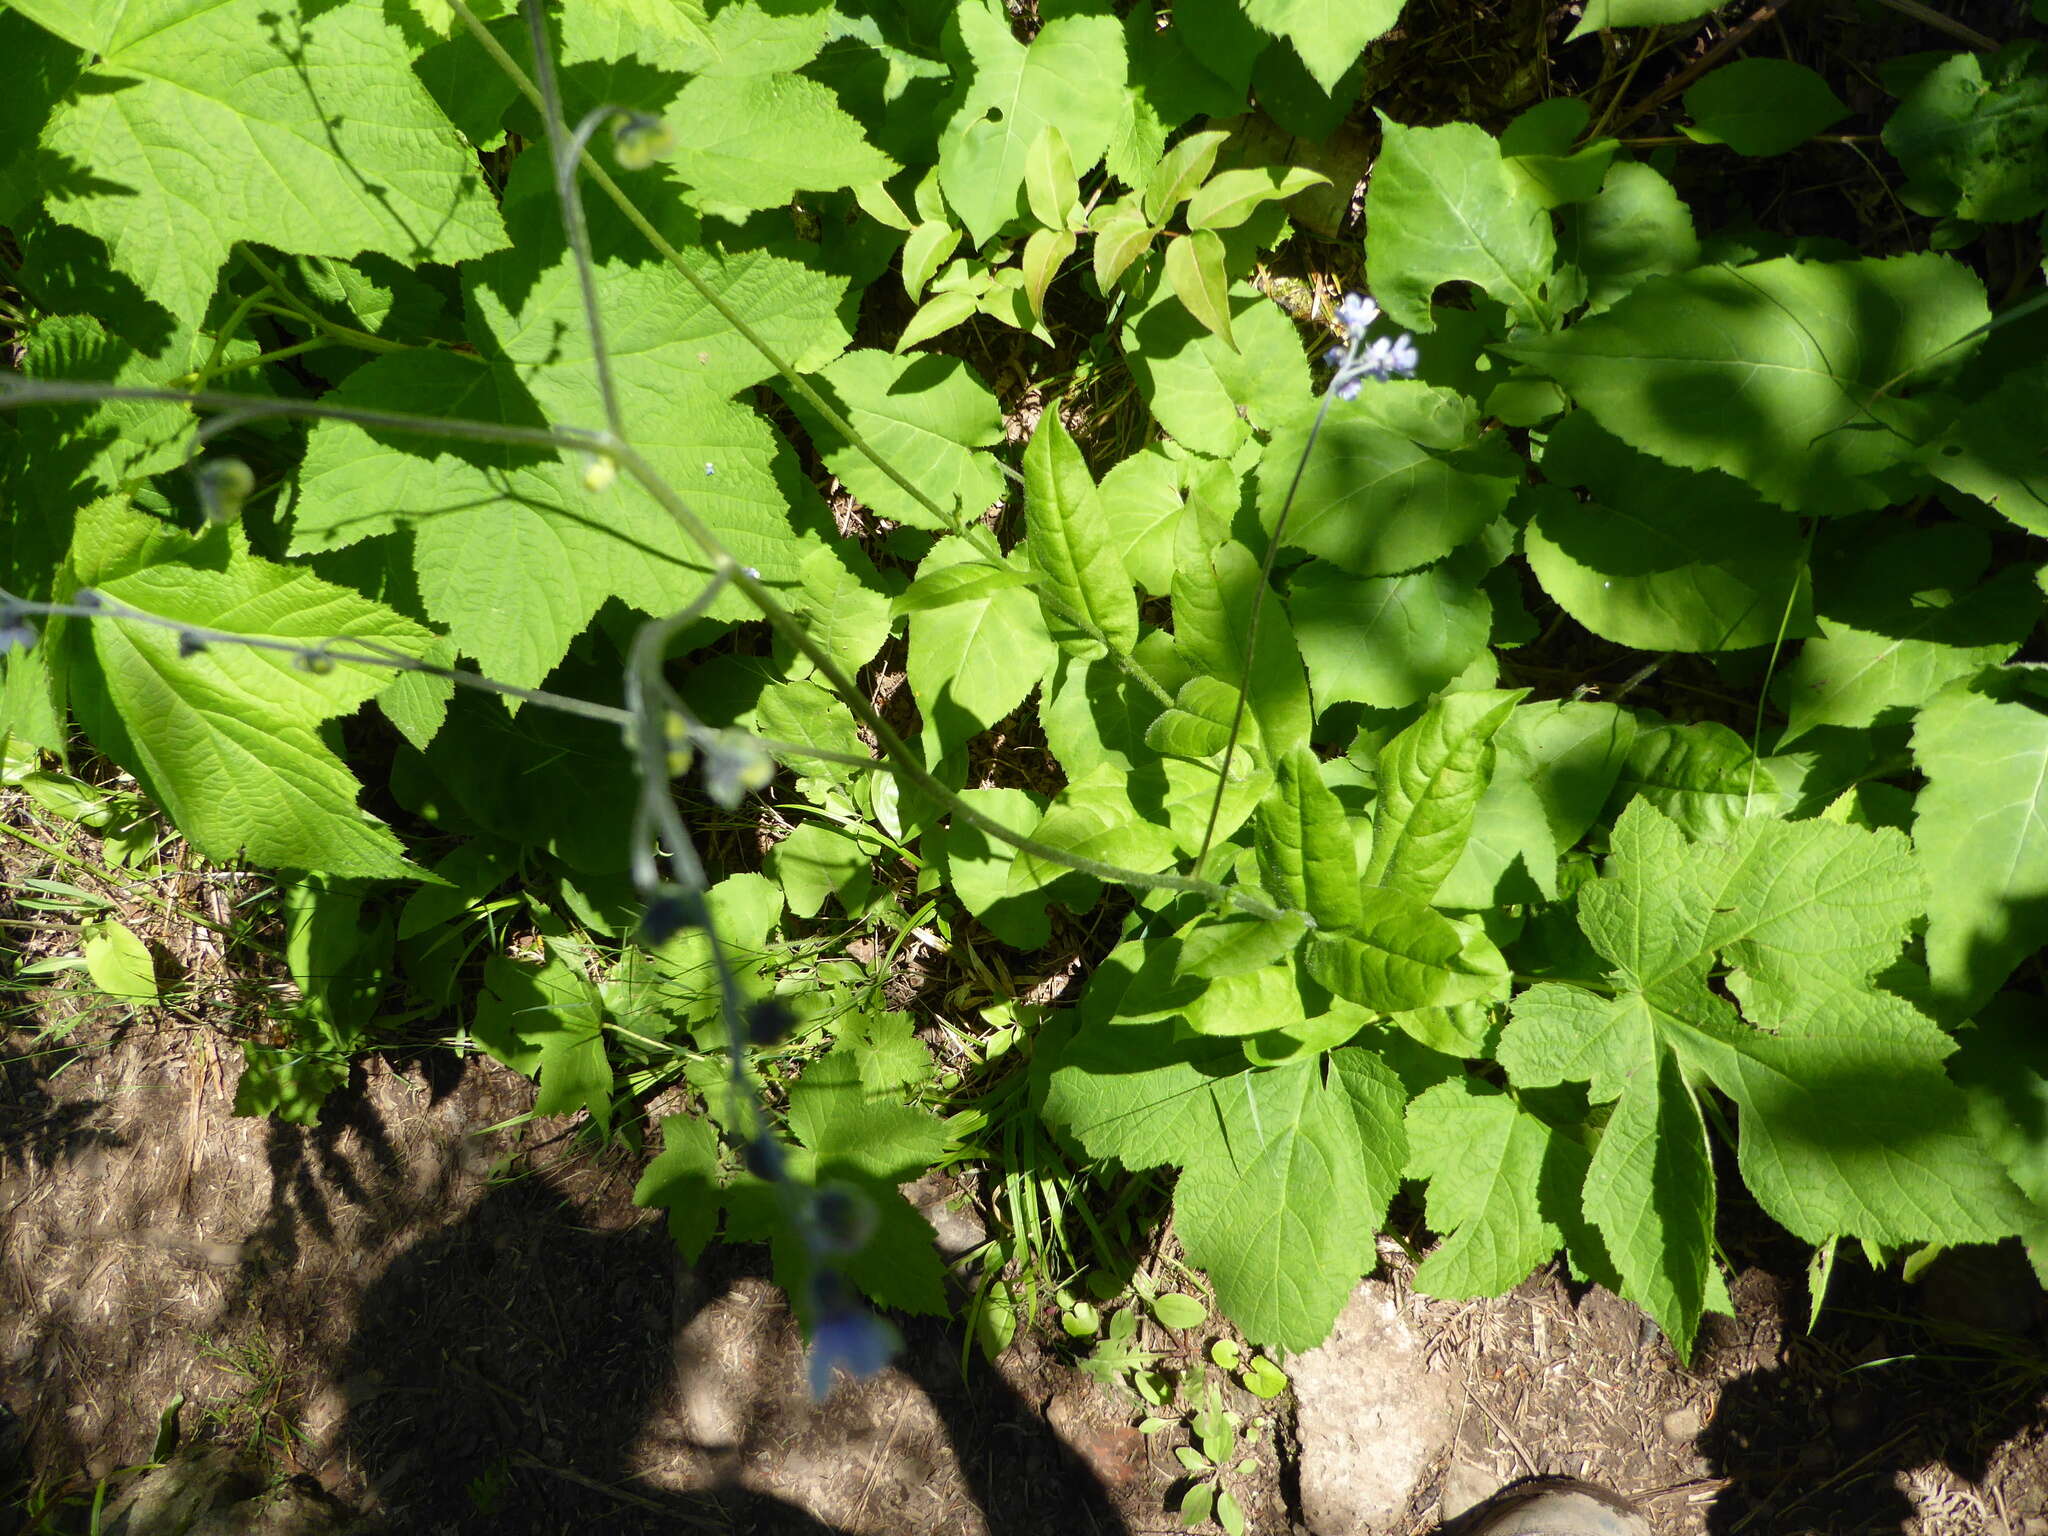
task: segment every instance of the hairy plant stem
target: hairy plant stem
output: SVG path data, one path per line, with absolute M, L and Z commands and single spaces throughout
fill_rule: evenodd
M 849 420 L 702 278 L 586 148 L 572 160 L 610 200 L 664 260 L 839 435 L 942 524 L 964 538 L 986 559 L 1000 563 L 1004 557 L 991 531 L 977 520 L 963 519 L 957 510 L 943 506 L 881 454 Z M 1040 593 L 1040 600 L 1061 620 L 1100 645 L 1117 666 L 1164 705 L 1172 704 L 1172 696 L 1133 655 L 1111 642 L 1084 616 L 1052 595 Z M 452 8 L 479 43 L 528 101 L 548 117 L 548 108 L 542 90 L 462 0 L 448 0 Z M 582 282 L 589 283 L 589 258 L 572 247 Z
M 1195 867 L 1200 868 L 1210 849 L 1228 781 L 1228 775 L 1246 712 L 1261 616 L 1277 554 L 1308 461 L 1329 412 L 1336 385 L 1335 379 L 1326 387 L 1262 559 L 1259 580 L 1253 594 L 1239 686 L 1218 779 Z
M 271 415 L 342 420 L 389 431 L 549 448 L 572 447 L 613 458 L 638 481 L 706 555 L 714 571 L 728 567 L 731 581 L 753 602 L 767 620 L 808 658 L 869 730 L 891 760 L 893 771 L 989 836 L 1034 857 L 1109 882 L 1138 888 L 1198 893 L 1262 917 L 1278 918 L 1283 912 L 1242 889 L 1203 879 L 1130 870 L 1059 850 L 1018 833 L 977 810 L 925 771 L 916 753 L 877 714 L 865 696 L 764 584 L 739 564 L 709 527 L 696 517 L 670 485 L 631 446 L 606 432 L 561 427 L 527 428 L 282 399 L 262 399 L 218 393 L 57 382 L 0 380 L 0 407 L 26 403 L 97 403 L 111 398 L 164 401 L 229 412 L 235 421 Z M 23 612 L 40 612 L 45 605 L 23 604 Z M 227 643 L 246 643 L 246 637 L 227 636 Z M 805 748 L 798 755 L 825 756 Z

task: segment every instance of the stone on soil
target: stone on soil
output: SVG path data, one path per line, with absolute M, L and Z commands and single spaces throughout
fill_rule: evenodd
M 1322 1346 L 1293 1358 L 1287 1365 L 1295 1391 L 1300 1445 L 1299 1477 L 1302 1514 L 1313 1536 L 1377 1536 L 1399 1522 L 1424 1477 L 1448 1446 L 1455 1428 L 1455 1395 L 1450 1377 L 1428 1370 L 1421 1336 L 1400 1314 L 1394 1291 L 1382 1281 L 1360 1283 L 1330 1337 Z

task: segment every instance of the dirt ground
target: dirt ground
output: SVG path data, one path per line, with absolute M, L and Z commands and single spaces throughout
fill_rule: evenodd
M 1136 1533 L 1169 1530 L 1181 1473 L 1166 1437 L 1139 1436 L 1141 1412 L 1033 1342 L 962 1375 L 959 1329 L 912 1323 L 900 1367 L 810 1405 L 794 1329 L 756 1254 L 724 1250 L 697 1271 L 680 1266 L 657 1218 L 630 1205 L 636 1157 L 583 1151 L 558 1123 L 492 1129 L 531 1103 L 525 1081 L 481 1059 L 443 1077 L 372 1061 L 314 1129 L 231 1117 L 234 1062 L 205 1031 L 112 1029 L 52 1078 L 45 1062 L 10 1061 L 0 1121 L 0 1398 L 18 1419 L 29 1465 L 45 1476 L 98 1476 L 145 1457 L 163 1407 L 182 1392 L 186 1431 L 248 1448 L 275 1475 L 304 1474 L 394 1532 L 721 1531 L 891 1533 Z M 1805 1280 L 1759 1220 L 1756 1251 L 1735 1253 L 1737 1317 L 1711 1320 L 1689 1371 L 1629 1304 L 1545 1272 L 1498 1301 L 1447 1304 L 1411 1294 L 1396 1244 L 1379 1282 L 1453 1409 L 1449 1432 L 1380 1536 L 1416 1536 L 1502 1485 L 1539 1472 L 1587 1477 L 1637 1497 L 1659 1533 L 1905 1532 L 1920 1536 L 2048 1534 L 2048 1374 L 2038 1290 L 2021 1267 L 1950 1265 L 1909 1293 L 1844 1260 L 1818 1331 L 1807 1333 Z M 1256 1532 L 1299 1530 L 1299 1470 L 1286 1433 L 1240 1486 Z M 1994 1349 L 1964 1347 L 1959 1329 L 2005 1327 Z
M 594 1145 L 565 1121 L 527 1121 L 533 1085 L 483 1057 L 364 1061 L 314 1127 L 234 1117 L 235 1018 L 263 1015 L 261 967 L 237 967 L 204 930 L 128 902 L 118 910 L 181 979 L 181 1008 L 78 1011 L 76 994 L 18 997 L 0 1041 L 0 1501 L 93 1482 L 146 1459 L 174 1400 L 187 1443 L 239 1451 L 259 1479 L 300 1478 L 392 1533 L 842 1532 L 862 1536 L 1146 1536 L 1179 1528 L 1182 1429 L 1141 1435 L 1142 1404 L 1082 1373 L 1049 1315 L 990 1367 L 953 1324 L 911 1320 L 897 1367 L 811 1404 L 796 1330 L 757 1250 L 713 1249 L 698 1268 L 681 1265 L 658 1214 L 631 1204 L 643 1155 Z M 1732 1170 L 1721 1184 L 1736 1317 L 1709 1319 L 1689 1370 L 1632 1306 L 1547 1269 L 1499 1299 L 1451 1304 L 1412 1293 L 1410 1255 L 1390 1237 L 1335 1344 L 1292 1363 L 1299 1391 L 1267 1405 L 1239 1393 L 1234 1407 L 1278 1420 L 1232 1484 L 1257 1536 L 1423 1536 L 1508 1483 L 1541 1473 L 1585 1477 L 1638 1499 L 1659 1536 L 2048 1535 L 2048 1306 L 2017 1253 L 1970 1249 L 1907 1286 L 1844 1254 L 1817 1328 L 1809 1330 L 1805 1250 L 1748 1207 Z M 20 902 L 26 877 L 91 878 L 0 842 L 0 934 L 18 959 L 64 951 L 74 938 Z M 225 917 L 236 889 L 184 875 L 156 887 L 172 903 Z M 927 1182 L 912 1194 L 941 1220 L 964 1193 Z M 1333 1421 L 1354 1461 L 1326 1455 Z M 1148 1333 L 1146 1347 L 1200 1347 Z

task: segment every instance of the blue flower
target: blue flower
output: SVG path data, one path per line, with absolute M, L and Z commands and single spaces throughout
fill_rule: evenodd
M 1419 353 L 1410 334 L 1403 333 L 1393 338 L 1382 337 L 1367 343 L 1364 332 L 1380 315 L 1379 305 L 1363 294 L 1351 293 L 1339 304 L 1337 318 L 1345 330 L 1346 344 L 1328 349 L 1324 357 L 1325 365 L 1333 370 L 1332 390 L 1340 400 L 1354 400 L 1365 381 L 1413 376 L 1419 364 Z
M 1380 309 L 1376 302 L 1364 294 L 1352 292 L 1346 295 L 1337 307 L 1337 319 L 1348 340 L 1355 342 L 1362 337 L 1365 330 L 1379 317 Z
M 822 1314 L 812 1335 L 807 1364 L 808 1383 L 814 1400 L 822 1402 L 830 1392 L 836 1370 L 843 1369 L 858 1380 L 877 1373 L 887 1365 L 901 1346 L 900 1336 L 892 1325 L 854 1305 L 842 1304 Z

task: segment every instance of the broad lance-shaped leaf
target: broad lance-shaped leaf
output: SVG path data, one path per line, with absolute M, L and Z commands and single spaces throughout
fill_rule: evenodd
M 1449 1006 L 1475 999 L 1506 996 L 1508 971 L 1502 955 L 1475 925 L 1462 925 L 1405 893 L 1367 884 L 1359 890 L 1360 917 L 1355 928 L 1318 930 L 1310 935 L 1304 950 L 1307 973 L 1339 996 L 1376 1012 L 1399 1013 L 1432 1006 Z
M 1788 510 L 1831 514 L 1884 507 L 1900 499 L 1887 472 L 1919 453 L 1908 403 L 1896 398 L 1905 382 L 1937 361 L 1950 365 L 1967 357 L 1966 338 L 1990 319 L 1981 283 L 1967 268 L 1947 256 L 1925 254 L 1825 264 L 1784 258 L 1743 267 L 1708 267 L 1648 279 L 1603 313 L 1583 320 L 1559 336 L 1514 341 L 1500 350 L 1562 382 L 1605 428 L 1631 446 L 1684 469 L 1724 469 Z
M 1428 1179 L 1427 1222 L 1444 1239 L 1415 1272 L 1416 1289 L 1447 1299 L 1499 1296 L 1516 1286 L 1569 1240 L 1578 1249 L 1599 1244 L 1578 1212 L 1589 1159 L 1585 1147 L 1554 1130 L 1501 1089 L 1461 1075 L 1430 1088 L 1413 1100 L 1406 1111 L 1410 1177 Z
M 1045 127 L 1056 126 L 1064 137 L 1076 169 L 1092 168 L 1108 147 L 1125 85 L 1126 57 L 1123 29 L 1111 14 L 1064 14 L 1045 21 L 1029 45 L 1016 41 L 1007 14 L 990 0 L 968 0 L 958 10 L 959 37 L 971 67 L 962 71 L 968 82 L 963 97 L 939 135 L 939 179 L 947 199 L 979 246 L 1017 214 L 1030 150 Z
M 1243 688 L 1267 751 L 1275 757 L 1308 740 L 1313 717 L 1300 655 L 1288 630 L 1284 605 L 1276 594 L 1265 588 L 1255 647 L 1251 642 L 1251 613 L 1263 586 L 1258 558 L 1242 544 L 1231 539 L 1178 566 L 1173 575 L 1175 643 L 1194 670 Z
M 1318 709 L 1347 700 L 1385 709 L 1404 708 L 1428 698 L 1465 670 L 1484 652 L 1494 624 L 1492 602 L 1479 583 L 1485 572 L 1484 559 L 1468 558 L 1469 546 L 1443 561 L 1397 577 L 1357 578 L 1319 561 L 1312 561 L 1290 581 L 1289 606 Z
M 1246 709 L 1240 719 L 1238 690 L 1215 678 L 1197 676 L 1186 681 L 1177 692 L 1175 706 L 1161 712 L 1145 729 L 1144 744 L 1163 755 L 1203 760 L 1218 756 L 1229 746 L 1233 722 L 1237 723 L 1239 751 L 1257 752 L 1258 732 L 1255 718 Z
M 1003 441 L 1002 416 L 994 395 L 971 366 L 960 359 L 932 354 L 899 356 L 873 349 L 857 349 L 824 366 L 809 381 L 884 458 L 951 516 L 942 521 L 829 426 L 803 396 L 785 386 L 784 394 L 828 466 L 862 502 L 885 518 L 936 531 L 948 531 L 983 514 L 1001 496 L 1001 479 L 993 457 L 973 450 L 989 448 Z
M 1372 855 L 1365 870 L 1365 880 L 1428 901 L 1458 861 L 1493 769 L 1492 739 L 1527 690 L 1505 691 L 1457 691 L 1441 696 L 1421 718 L 1398 734 L 1380 753 Z
M 1165 868 L 1173 861 L 1177 841 L 1170 827 L 1148 819 L 1131 800 L 1127 775 L 1106 764 L 1087 777 L 1063 788 L 1030 834 L 1034 840 L 1073 855 L 1151 874 Z M 1064 865 L 1049 862 L 1028 851 L 1019 850 L 1011 869 L 1009 884 L 1011 894 L 1025 894 L 1067 873 Z
M 1573 412 L 1555 428 L 1543 459 L 1546 484 L 1523 487 L 1517 501 L 1529 566 L 1547 591 L 1581 623 L 1603 638 L 1642 649 L 1700 652 L 1748 647 L 1812 633 L 1805 538 L 1795 521 L 1726 474 L 1680 470 L 1625 445 L 1584 412 Z M 1568 487 L 1584 487 L 1593 499 L 1582 502 Z
M 45 205 L 54 217 L 104 239 L 114 265 L 176 317 L 203 314 L 230 245 L 243 239 L 281 250 L 346 258 L 370 249 L 410 264 L 464 261 L 505 245 L 506 233 L 473 153 L 415 76 L 405 36 L 381 7 L 358 5 L 304 9 L 251 0 L 197 6 L 178 0 L 18 0 L 14 8 L 96 56 L 97 62 L 43 131 L 42 152 L 78 171 L 49 185 Z
M 1320 776 L 1318 761 L 1310 747 L 1303 744 L 1280 756 L 1274 764 L 1277 782 L 1256 811 L 1257 850 L 1260 872 L 1270 894 L 1284 906 L 1308 912 L 1320 927 L 1358 929 L 1364 921 L 1353 845 L 1341 805 Z
M 1616 1113 L 1626 1135 L 1589 1207 L 1637 1296 L 1677 1341 L 1696 1323 L 1695 1297 L 1705 1296 L 1698 1237 L 1695 1115 L 1664 1085 L 1650 1103 L 1647 1084 L 1670 1070 L 1711 1082 L 1739 1106 L 1739 1157 L 1746 1182 L 1768 1211 L 1805 1239 L 1857 1235 L 1879 1243 L 1986 1241 L 2019 1229 L 2024 1210 L 1995 1162 L 1969 1132 L 1967 1106 L 1940 1066 L 1953 1043 L 1900 998 L 1876 990 L 1868 978 L 1898 953 L 1919 904 L 1910 861 L 1898 836 L 1827 822 L 1744 821 L 1723 839 L 1695 842 L 1652 806 L 1637 801 L 1617 821 L 1603 877 L 1579 891 L 1579 920 L 1594 948 L 1615 966 L 1611 994 L 1547 982 L 1518 995 L 1497 1053 L 1518 1088 L 1583 1081 L 1595 1103 L 1639 1095 Z M 1728 982 L 1755 1029 L 1708 982 L 1717 955 L 1735 968 Z
M 99 747 L 132 771 L 202 855 L 222 863 L 244 858 L 266 866 L 374 878 L 417 876 L 388 827 L 357 808 L 358 784 L 321 736 L 323 722 L 350 713 L 389 684 L 384 669 L 338 665 L 326 673 L 300 668 L 289 653 L 224 644 L 183 656 L 176 630 L 106 619 L 73 623 L 65 636 L 72 699 L 82 724 Z M 422 655 L 433 638 L 415 623 L 347 589 L 249 555 L 225 528 L 194 539 L 152 518 L 106 501 L 81 514 L 71 559 L 79 581 L 135 608 L 176 621 L 300 646 L 354 636 L 407 655 Z
M 947 756 L 1018 707 L 1045 673 L 1054 653 L 1035 598 L 1027 587 L 986 588 L 979 596 L 911 615 L 907 667 L 909 681 L 922 715 L 925 740 Z M 982 557 L 957 537 L 937 543 L 918 568 L 920 582 L 943 570 L 982 562 Z
M 1128 651 L 1136 642 L 1139 629 L 1135 589 L 1111 540 L 1095 484 L 1079 447 L 1059 417 L 1058 400 L 1048 401 L 1023 455 L 1026 526 L 1030 561 L 1046 578 L 1039 590 L 1091 624 L 1111 646 Z M 1048 607 L 1047 620 L 1071 652 L 1085 660 L 1103 654 L 1102 645 L 1084 635 L 1077 635 Z
M 1379 576 L 1411 571 L 1445 557 L 1480 534 L 1503 510 L 1515 493 L 1521 472 L 1514 459 L 1499 452 L 1434 453 L 1407 435 L 1349 411 L 1326 420 L 1309 456 L 1281 537 L 1284 547 L 1304 550 L 1355 576 Z M 1266 531 L 1274 532 L 1314 423 L 1314 414 L 1297 414 L 1276 431 L 1260 462 L 1259 516 Z
M 1051 1077 L 1045 1113 L 1074 1133 L 1090 1153 L 1138 1169 L 1174 1164 L 1184 1169 L 1175 1193 L 1175 1222 L 1191 1260 L 1207 1271 L 1226 1314 L 1256 1342 L 1308 1348 L 1325 1338 L 1359 1274 L 1372 1265 L 1374 1233 L 1398 1181 L 1407 1148 L 1400 1114 L 1405 1095 L 1391 1072 L 1366 1050 L 1347 1048 L 1270 1070 L 1248 1069 L 1236 1040 L 1186 1036 L 1165 1024 L 1088 1024 L 1070 1041 Z
M 2020 961 L 2048 941 L 2048 717 L 2028 703 L 1971 693 L 1958 685 L 1921 710 L 1912 739 L 1915 763 L 1928 782 L 1915 799 L 1914 844 L 1928 887 L 1927 958 L 1934 986 L 1943 1007 L 1960 1019 L 1993 995 Z
M 1432 296 L 1440 284 L 1457 279 L 1476 283 L 1526 325 L 1544 324 L 1552 311 L 1544 290 L 1555 264 L 1555 241 L 1549 214 L 1523 178 L 1510 174 L 1494 138 L 1472 123 L 1410 129 L 1382 116 L 1383 142 L 1367 195 L 1367 258 L 1374 294 L 1391 317 L 1413 331 L 1433 331 Z

